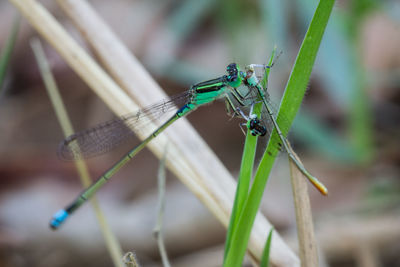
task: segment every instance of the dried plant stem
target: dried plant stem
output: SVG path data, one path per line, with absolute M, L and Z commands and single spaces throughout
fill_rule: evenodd
M 31 39 L 31 46 L 34 52 L 44 83 L 52 104 L 65 136 L 66 137 L 74 133 L 72 125 L 70 121 L 54 78 L 47 61 L 39 39 Z M 108 224 L 104 215 L 99 206 L 97 199 L 95 197 L 90 200 L 92 205 L 107 247 L 113 261 L 114 266 L 123 267 L 122 260 L 122 250 L 116 238 L 113 234 Z M 91 179 L 86 165 L 84 161 L 80 160 L 75 162 L 76 167 L 83 186 L 86 187 L 91 184 Z
M 162 261 L 164 267 L 169 267 L 171 266 L 169 262 L 165 246 L 164 244 L 162 226 L 165 207 L 165 202 L 166 180 L 166 169 L 165 165 L 167 156 L 168 148 L 168 144 L 165 149 L 164 154 L 161 160 L 160 159 L 160 164 L 158 174 L 158 190 L 159 194 L 158 203 L 158 213 L 156 225 L 153 231 L 155 237 L 157 241 Z
M 316 241 L 314 235 L 313 223 L 309 197 L 307 189 L 307 180 L 303 173 L 299 169 L 295 163 L 288 156 L 290 165 L 291 180 L 293 193 L 295 207 L 297 228 L 298 237 L 299 253 L 300 258 L 301 262 L 301 266 L 308 267 L 318 266 L 318 257 L 317 246 Z M 299 162 L 301 162 L 296 153 L 291 149 L 290 144 L 288 144 L 293 154 Z
M 370 267 L 377 267 L 381 266 L 378 255 L 378 250 L 371 243 L 367 242 L 361 242 L 358 249 L 357 249 L 355 253 L 356 258 L 357 266 Z
M 170 142 L 167 164 L 168 168 L 201 200 L 223 225 L 227 226 L 234 196 L 235 184 L 231 175 L 212 151 L 185 119 L 181 119 L 172 127 L 152 141 L 147 147 L 160 158 L 166 143 Z M 123 115 L 133 111 L 139 107 L 119 87 L 67 33 L 62 27 L 41 4 L 33 0 L 10 0 L 21 12 L 44 38 L 53 46 L 75 71 L 103 100 L 117 115 Z M 108 57 L 114 61 L 113 67 L 107 67 L 118 82 L 125 88 L 129 88 L 129 94 L 143 106 L 164 98 L 165 94 L 139 63 L 120 42 L 86 2 L 82 1 L 64 1 L 69 4 L 69 12 L 78 14 L 73 18 L 75 23 L 80 25 L 80 30 L 84 29 L 90 43 L 95 49 L 97 54 L 104 63 Z M 279 235 L 275 234 L 273 239 L 271 251 L 271 262 L 277 266 L 296 266 L 298 259 L 291 249 L 285 244 Z M 249 243 L 249 252 L 256 258 L 260 259 L 268 232 L 271 227 L 267 220 L 260 214 L 257 218 Z M 143 128 L 138 135 L 141 139 L 150 132 L 150 128 L 154 129 L 157 125 L 149 124 L 149 128 Z M 98 48 L 93 45 L 99 43 Z M 133 92 L 132 88 L 137 88 Z

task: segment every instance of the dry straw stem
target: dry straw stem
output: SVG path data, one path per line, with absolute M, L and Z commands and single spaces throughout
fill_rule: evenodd
M 377 267 L 381 266 L 377 249 L 372 245 L 368 243 L 364 242 L 361 242 L 359 247 L 357 251 L 356 252 L 356 258 L 357 266 L 370 267 Z
M 299 254 L 301 262 L 301 266 L 308 267 L 318 266 L 318 255 L 316 242 L 315 238 L 314 233 L 310 203 L 307 188 L 307 180 L 303 173 L 299 169 L 295 163 L 288 157 L 290 165 L 291 180 L 295 207 L 297 228 L 299 250 Z M 297 160 L 301 163 L 301 162 L 296 153 L 291 149 L 293 153 Z
M 161 89 L 140 64 L 85 1 L 61 1 L 62 5 L 68 12 L 75 23 L 88 39 L 99 57 L 118 83 L 128 92 L 131 98 L 120 88 L 68 34 L 43 6 L 32 0 L 10 0 L 23 14 L 37 30 L 59 53 L 75 71 L 117 115 L 123 115 L 139 109 L 132 99 L 138 102 L 140 106 L 144 106 L 166 97 Z M 163 153 L 163 149 L 168 140 L 169 146 L 169 156 L 167 160 L 167 166 L 209 209 L 223 224 L 227 227 L 234 196 L 235 183 L 233 178 L 220 161 L 185 119 L 181 119 L 163 134 L 154 139 L 147 147 L 160 158 Z M 273 239 L 271 251 L 271 261 L 276 266 L 298 266 L 298 258 L 293 252 L 283 241 L 277 233 Z M 271 226 L 261 213 L 256 220 L 249 244 L 250 253 L 256 258 L 260 259 L 264 244 Z M 138 135 L 142 139 L 150 133 L 150 129 L 143 129 Z M 151 130 L 158 125 L 150 125 Z
M 74 133 L 74 131 L 60 94 L 55 80 L 53 76 L 39 39 L 36 38 L 31 40 L 31 45 L 36 59 L 49 96 L 59 122 L 66 137 Z M 90 201 L 92 205 L 108 250 L 115 266 L 119 267 L 123 267 L 122 260 L 122 250 L 116 238 L 112 232 L 100 207 L 96 198 L 94 196 Z M 83 186 L 86 187 L 91 184 L 91 180 L 88 169 L 84 161 L 80 160 L 75 162 L 76 167 Z
M 166 171 L 165 166 L 168 150 L 168 143 L 165 148 L 163 157 L 160 161 L 160 164 L 158 172 L 158 191 L 159 195 L 158 200 L 158 212 L 156 224 L 154 230 L 153 228 L 153 233 L 157 241 L 158 246 L 160 253 L 163 265 L 163 267 L 171 267 L 168 257 L 163 238 L 163 228 L 162 230 L 163 223 L 163 219 L 165 208 L 165 202 L 166 180 Z

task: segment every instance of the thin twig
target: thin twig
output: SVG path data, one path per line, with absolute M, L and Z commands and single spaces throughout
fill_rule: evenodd
M 168 257 L 163 239 L 163 234 L 162 229 L 165 206 L 166 176 L 166 171 L 165 167 L 168 149 L 168 144 L 165 148 L 164 154 L 161 160 L 160 159 L 160 164 L 158 172 L 158 189 L 159 193 L 158 206 L 158 213 L 156 225 L 153 231 L 154 236 L 157 240 L 158 245 L 162 261 L 164 267 L 169 267 L 171 266 L 169 262 Z
M 301 266 L 308 267 L 318 266 L 318 259 L 317 244 L 314 235 L 312 216 L 309 197 L 307 189 L 307 181 L 304 175 L 293 161 L 288 156 L 290 164 L 291 179 L 296 216 L 299 250 L 299 254 L 301 262 Z M 288 143 L 290 149 L 296 159 L 301 162 L 297 155 Z
M 64 105 L 55 80 L 53 76 L 48 63 L 39 39 L 35 38 L 30 43 L 40 70 L 46 89 L 56 114 L 65 136 L 66 137 L 75 132 L 70 121 Z M 116 238 L 113 234 L 108 224 L 104 215 L 99 206 L 97 199 L 94 197 L 90 200 L 92 205 L 107 247 L 113 261 L 114 266 L 121 267 L 123 266 L 121 261 L 122 255 L 122 250 Z M 86 187 L 91 184 L 91 179 L 86 165 L 83 160 L 74 161 L 77 169 L 83 186 Z
M 378 255 L 378 249 L 376 249 L 372 243 L 366 242 L 360 242 L 358 249 L 355 252 L 355 254 L 357 266 L 370 267 L 380 267 L 381 265 Z

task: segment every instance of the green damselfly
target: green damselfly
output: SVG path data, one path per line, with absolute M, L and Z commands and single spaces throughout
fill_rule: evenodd
M 176 104 L 180 107 L 171 117 L 118 161 L 90 186 L 86 189 L 69 205 L 64 209 L 60 210 L 54 214 L 50 222 L 50 226 L 53 230 L 59 228 L 65 220 L 90 198 L 123 166 L 128 162 L 152 140 L 178 119 L 187 115 L 199 107 L 210 103 L 218 99 L 225 99 L 229 109 L 235 112 L 237 104 L 244 107 L 255 101 L 256 95 L 248 90 L 244 92 L 240 90 L 241 85 L 245 84 L 246 74 L 238 68 L 237 64 L 233 63 L 227 66 L 227 74 L 218 78 L 198 83 L 194 85 L 187 91 L 170 99 L 141 110 L 132 115 L 115 119 L 88 130 L 71 135 L 60 144 L 59 152 L 59 156 L 64 159 L 71 160 L 90 157 L 100 154 L 112 149 L 123 141 L 127 135 L 132 134 L 130 130 L 126 130 L 131 126 L 138 128 L 145 119 L 155 118 L 169 110 L 176 108 Z
M 71 135 L 60 144 L 59 155 L 62 159 L 72 160 L 94 156 L 105 153 L 123 142 L 129 135 L 133 135 L 131 127 L 138 129 L 147 121 L 160 116 L 173 109 L 180 107 L 171 117 L 118 161 L 90 186 L 81 193 L 70 205 L 54 214 L 50 222 L 50 228 L 58 229 L 66 219 L 91 197 L 122 167 L 128 162 L 152 140 L 178 119 L 187 115 L 199 107 L 210 103 L 218 99 L 225 99 L 228 109 L 237 115 L 245 115 L 239 107 L 246 108 L 250 107 L 250 117 L 243 116 L 249 120 L 247 124 L 253 135 L 266 135 L 267 130 L 262 123 L 264 122 L 270 126 L 269 134 L 275 127 L 287 153 L 301 171 L 322 194 L 328 193 L 324 185 L 312 176 L 294 156 L 287 140 L 280 130 L 273 116 L 272 110 L 267 99 L 266 91 L 262 88 L 254 71 L 254 67 L 269 67 L 262 65 L 250 65 L 246 67 L 246 72 L 241 71 L 236 64 L 232 63 L 227 66 L 228 75 L 224 75 L 218 78 L 198 83 L 192 86 L 188 91 L 156 104 L 125 117 L 118 118 L 82 132 Z M 252 115 L 252 106 L 258 101 L 263 101 L 266 111 L 261 120 Z M 273 122 L 268 124 L 268 120 Z

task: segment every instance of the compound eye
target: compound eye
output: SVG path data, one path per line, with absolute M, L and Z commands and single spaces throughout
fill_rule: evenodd
M 232 63 L 227 66 L 227 71 L 230 72 L 235 71 L 237 68 L 236 63 Z

